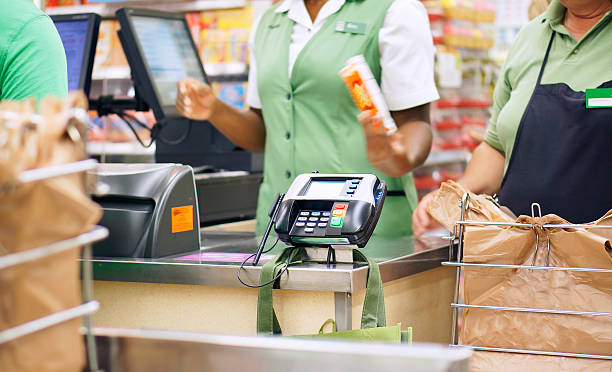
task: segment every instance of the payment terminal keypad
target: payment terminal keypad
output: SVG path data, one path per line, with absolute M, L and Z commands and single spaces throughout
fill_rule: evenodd
M 324 235 L 328 228 L 337 229 L 341 229 L 348 209 L 348 202 L 335 202 L 331 210 L 325 211 L 299 211 L 299 217 L 296 219 L 294 233 L 303 232 L 309 234 L 317 234 Z

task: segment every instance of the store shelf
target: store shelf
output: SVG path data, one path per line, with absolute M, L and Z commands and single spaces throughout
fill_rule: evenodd
M 46 13 L 50 15 L 90 12 L 95 13 L 107 18 L 114 16 L 116 10 L 123 7 L 142 8 L 148 8 L 162 11 L 179 12 L 191 12 L 218 9 L 244 8 L 247 4 L 247 0 L 197 0 L 195 1 L 184 1 L 162 2 L 146 1 L 148 2 L 132 2 L 94 3 L 83 5 L 65 6 L 51 7 L 46 9 Z
M 423 167 L 437 166 L 455 163 L 466 163 L 471 159 L 471 154 L 468 150 L 464 149 L 458 149 L 460 150 L 436 151 L 431 152 L 429 156 L 423 165 Z
M 92 80 L 127 80 L 131 79 L 131 69 L 127 66 L 118 66 L 116 67 L 108 67 L 94 68 L 92 75 Z
M 219 62 L 217 63 L 204 63 L 204 67 L 205 71 L 208 76 L 233 75 L 243 75 L 247 73 L 248 68 L 246 63 L 242 62 Z
M 155 155 L 155 144 L 148 148 L 144 147 L 137 142 L 88 142 L 86 147 L 88 155 Z

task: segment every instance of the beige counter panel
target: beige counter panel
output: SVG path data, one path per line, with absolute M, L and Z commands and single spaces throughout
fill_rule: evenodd
M 450 305 L 454 298 L 456 269 L 449 267 L 441 267 L 383 284 L 385 301 L 387 325 L 402 324 L 402 329 L 412 326 L 414 342 L 427 342 L 450 343 L 451 339 L 452 312 Z M 359 327 L 362 308 L 365 295 L 365 290 L 356 293 L 353 298 L 352 326 L 354 330 Z
M 211 287 L 207 286 L 95 281 L 94 286 L 94 296 L 100 303 L 100 308 L 94 316 L 95 326 L 172 330 L 240 335 L 256 335 L 257 290 L 248 288 L 230 287 Z M 274 302 L 277 315 L 286 335 L 316 333 L 325 320 L 334 317 L 334 294 L 329 292 L 274 290 Z
M 237 287 L 213 287 L 209 286 L 95 281 L 94 286 L 94 296 L 100 303 L 100 309 L 93 318 L 96 326 L 173 330 L 241 335 L 254 335 L 256 331 L 256 316 L 257 290 Z M 451 318 L 450 303 L 454 295 L 455 269 L 441 267 L 384 284 L 387 325 L 402 323 L 403 327 L 413 326 L 413 341 L 429 341 L 446 343 L 450 341 Z M 324 321 L 335 316 L 334 293 L 317 291 L 274 290 L 274 300 L 275 308 L 285 335 L 308 334 L 316 333 Z M 360 291 L 352 297 L 352 325 L 354 330 L 359 327 L 365 291 Z

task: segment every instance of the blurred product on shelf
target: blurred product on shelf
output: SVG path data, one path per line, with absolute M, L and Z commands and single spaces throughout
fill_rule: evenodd
M 544 13 L 548 7 L 549 3 L 550 5 L 551 0 L 532 0 L 528 11 L 529 19 L 533 19 L 540 15 Z
M 479 144 L 484 136 L 492 94 L 492 88 L 500 66 L 490 58 L 490 51 L 495 42 L 496 30 L 497 0 L 423 0 L 422 2 L 428 11 L 431 29 L 437 49 L 436 56 L 436 80 L 441 99 L 431 105 L 431 119 L 434 132 L 434 140 L 429 161 L 421 168 L 414 172 L 415 182 L 419 197 L 436 188 L 445 180 L 458 179 L 462 174 L 468 158 L 467 154 Z
M 96 142 L 100 142 L 104 141 L 111 142 L 131 142 L 136 141 L 134 134 L 124 121 L 116 115 L 110 115 L 101 119 L 95 112 L 90 112 L 91 123 L 89 129 L 89 141 Z M 134 117 L 151 128 L 155 122 L 152 112 L 145 112 L 127 111 L 126 113 Z M 133 126 L 139 137 L 147 144 L 150 139 L 150 132 L 142 127 Z
M 246 98 L 247 84 L 246 82 L 213 82 L 212 85 L 213 90 L 216 96 L 228 105 L 239 108 L 245 108 L 246 103 L 245 102 Z
M 419 199 L 426 194 L 439 188 L 442 183 L 451 180 L 455 181 L 459 179 L 463 173 L 464 167 L 462 164 L 458 162 L 448 164 L 428 167 L 421 168 L 415 171 L 414 172 L 414 180 Z
M 76 5 L 74 0 L 47 0 L 46 3 L 46 7 L 69 6 Z M 87 3 L 87 1 L 86 0 L 82 0 L 78 3 L 83 4 Z
M 494 25 L 496 14 L 495 2 L 488 0 L 426 0 L 422 2 L 428 10 L 432 32 L 435 44 L 443 44 L 454 47 L 462 48 L 481 49 L 486 50 L 492 48 L 494 44 Z
M 244 64 L 242 73 L 246 73 L 246 65 L 248 62 L 248 40 L 249 34 L 253 21 L 253 12 L 251 7 L 245 7 L 236 9 L 207 11 L 192 13 L 188 13 L 186 17 L 195 42 L 200 52 L 200 57 L 205 63 L 205 67 L 209 75 L 216 75 L 215 71 L 208 69 L 208 65 L 219 63 L 240 63 Z

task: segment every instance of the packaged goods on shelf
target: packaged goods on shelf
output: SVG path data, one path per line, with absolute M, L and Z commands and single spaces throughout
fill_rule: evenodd
M 252 7 L 245 7 L 239 9 L 206 11 L 199 13 L 192 13 L 187 16 L 187 20 L 197 45 L 200 52 L 200 56 L 205 65 L 216 63 L 243 63 L 243 70 L 246 70 L 246 65 L 248 62 L 248 45 L 249 33 L 253 22 Z M 216 68 L 210 71 L 216 71 Z
M 125 68 L 129 69 L 121 44 L 117 35 L 117 32 L 120 28 L 118 21 L 114 20 L 103 20 L 100 25 L 94 63 L 94 70 L 93 75 L 105 76 L 103 72 L 105 69 L 116 68 Z M 129 72 L 126 77 L 129 78 Z
M 231 106 L 238 108 L 243 108 L 245 107 L 247 84 L 246 82 L 213 82 L 212 86 L 215 93 L 222 101 Z
M 88 132 L 89 136 L 89 141 L 94 142 L 132 142 L 136 140 L 134 135 L 125 122 L 115 115 L 109 115 L 103 118 L 98 117 L 96 113 L 90 113 L 91 120 L 91 124 Z M 152 112 L 145 112 L 127 111 L 127 113 L 133 116 L 150 128 L 155 122 Z M 150 138 L 150 132 L 145 129 L 138 126 L 133 126 L 139 137 L 147 144 Z
M 495 22 L 496 12 L 495 4 L 493 1 L 481 0 L 442 0 L 441 5 L 445 15 L 448 18 L 461 19 L 469 21 L 487 23 L 491 23 Z
M 436 188 L 444 179 L 457 179 L 461 176 L 469 157 L 469 152 L 480 144 L 484 136 L 489 115 L 488 111 L 492 97 L 492 87 L 496 77 L 497 65 L 491 62 L 490 51 L 494 45 L 495 35 L 496 1 L 491 0 L 423 0 L 422 3 L 427 10 L 434 42 L 437 47 L 435 73 L 436 81 L 441 99 L 431 104 L 431 121 L 434 134 L 432 152 L 425 166 L 413 172 L 419 197 Z

